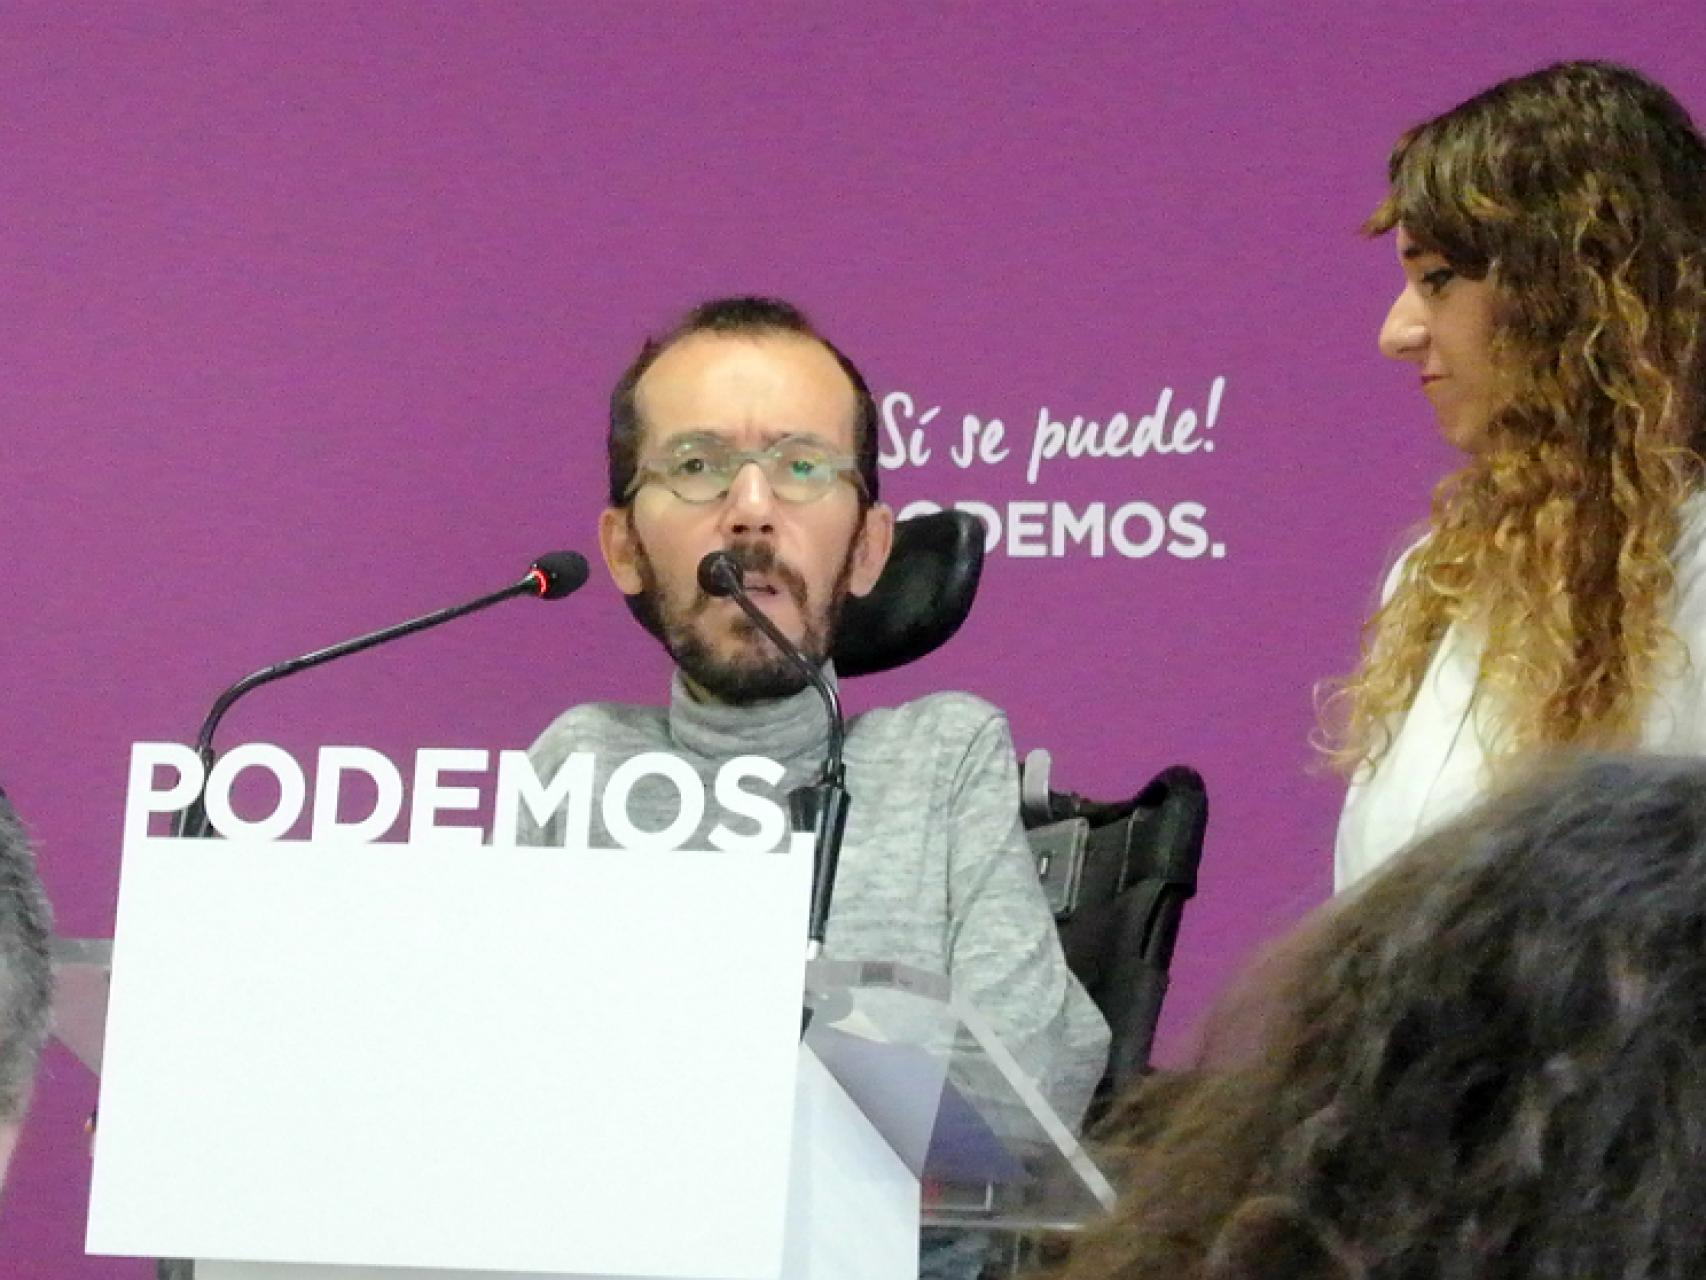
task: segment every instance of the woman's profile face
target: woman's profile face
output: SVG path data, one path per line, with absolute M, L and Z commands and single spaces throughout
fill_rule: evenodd
M 1493 354 L 1495 294 L 1490 278 L 1475 280 L 1460 276 L 1439 253 L 1421 247 L 1401 225 L 1396 231 L 1396 248 L 1405 283 L 1380 329 L 1379 346 L 1384 355 L 1416 365 L 1422 390 L 1430 402 L 1443 437 L 1454 447 L 1474 453 L 1486 444 L 1489 423 L 1497 406 L 1499 380 Z

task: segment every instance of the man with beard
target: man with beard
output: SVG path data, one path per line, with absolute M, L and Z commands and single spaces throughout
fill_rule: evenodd
M 661 339 L 648 342 L 612 392 L 608 453 L 610 505 L 600 518 L 600 547 L 612 577 L 677 663 L 667 708 L 598 704 L 571 708 L 546 729 L 529 754 L 540 777 L 549 779 L 574 751 L 595 754 L 599 789 L 617 764 L 641 752 L 666 752 L 691 763 L 709 788 L 719 767 L 736 756 L 765 756 L 786 768 L 773 800 L 813 778 L 826 754 L 827 720 L 816 692 L 732 601 L 709 596 L 698 586 L 697 567 L 707 552 L 726 549 L 738 560 L 753 600 L 789 638 L 826 667 L 843 601 L 873 589 L 890 549 L 894 515 L 878 502 L 876 408 L 860 372 L 791 305 L 770 299 L 736 298 L 704 303 Z M 1106 1059 L 1106 1024 L 1065 963 L 1019 820 L 1017 769 L 1005 718 L 969 694 L 939 693 L 896 708 L 868 711 L 849 722 L 844 754 L 851 804 L 824 952 L 832 958 L 894 960 L 943 974 L 984 1016 L 1069 1125 L 1079 1121 Z M 633 788 L 627 811 L 641 829 L 662 830 L 678 815 L 679 793 L 667 780 L 649 776 Z M 561 844 L 561 813 L 542 829 L 523 811 L 520 837 L 525 843 Z M 745 820 L 708 805 L 696 846 L 720 820 L 746 835 Z M 594 805 L 592 842 L 611 847 Z

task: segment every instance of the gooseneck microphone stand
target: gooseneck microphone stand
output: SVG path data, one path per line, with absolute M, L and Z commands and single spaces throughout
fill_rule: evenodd
M 822 951 L 850 800 L 846 787 L 843 755 L 845 724 L 838 694 L 819 669 L 746 594 L 741 569 L 733 556 L 724 550 L 705 555 L 698 567 L 698 584 L 711 596 L 733 599 L 750 620 L 806 678 L 824 701 L 830 727 L 826 758 L 817 779 L 789 793 L 789 806 L 793 829 L 814 833 L 816 856 L 808 922 L 807 960 L 816 959 Z
M 224 715 L 243 696 L 258 687 L 323 664 L 453 620 L 518 596 L 529 595 L 542 599 L 561 599 L 583 586 L 589 574 L 586 558 L 573 551 L 558 551 L 539 557 L 522 579 L 500 590 L 261 669 L 239 680 L 218 696 L 202 724 L 194 746 L 202 768 L 202 784 L 194 801 L 177 814 L 172 835 L 199 839 L 211 833 L 205 807 L 206 783 L 217 756 L 212 745 L 215 732 Z

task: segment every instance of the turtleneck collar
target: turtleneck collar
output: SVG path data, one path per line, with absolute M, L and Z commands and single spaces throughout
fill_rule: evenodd
M 821 698 L 811 686 L 788 698 L 742 706 L 734 706 L 695 699 L 688 689 L 679 668 L 672 675 L 668 717 L 669 735 L 676 749 L 710 759 L 723 759 L 742 754 L 757 754 L 784 763 L 801 758 L 819 761 L 828 747 L 828 724 Z M 833 687 L 837 683 L 832 664 L 825 664 L 823 671 Z

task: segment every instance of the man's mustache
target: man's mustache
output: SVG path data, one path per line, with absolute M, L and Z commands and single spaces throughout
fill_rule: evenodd
M 803 615 L 807 609 L 808 589 L 805 580 L 801 574 L 778 557 L 773 547 L 764 543 L 737 543 L 725 549 L 744 576 L 751 574 L 762 575 L 779 588 L 785 591 Z M 701 612 L 710 606 L 714 598 L 701 591 L 695 603 L 695 613 Z

